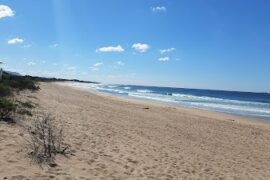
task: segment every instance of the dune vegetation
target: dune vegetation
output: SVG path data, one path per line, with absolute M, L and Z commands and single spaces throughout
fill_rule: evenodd
M 24 90 L 37 91 L 39 88 L 37 81 L 32 78 L 28 76 L 17 76 L 9 74 L 5 72 L 4 72 L 2 76 L 2 78 L 0 82 L 0 121 L 3 121 L 14 122 L 14 118 L 13 116 L 17 109 L 21 109 L 17 107 L 27 106 L 30 103 L 27 104 L 16 101 L 15 95 L 20 93 L 20 91 Z

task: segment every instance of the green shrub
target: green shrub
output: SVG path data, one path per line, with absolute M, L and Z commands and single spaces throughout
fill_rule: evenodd
M 5 120 L 6 118 L 10 118 L 11 113 L 14 111 L 16 106 L 15 105 L 13 102 L 6 98 L 0 97 L 0 120 Z
M 1 83 L 0 84 L 0 95 L 1 97 L 5 96 L 9 96 L 13 93 L 12 92 L 11 88 Z
M 39 90 L 39 87 L 37 83 L 38 79 L 34 77 L 28 76 L 18 76 L 9 74 L 5 72 L 3 74 L 3 80 L 1 81 L 1 85 L 2 84 L 9 87 L 20 91 L 21 90 L 33 90 L 31 91 Z
M 22 90 L 28 90 L 26 89 L 34 91 L 39 89 L 39 88 L 35 81 L 30 79 L 31 78 L 19 77 L 15 77 L 17 78 L 13 78 L 6 80 L 4 80 L 3 83 L 7 86 L 9 86 L 15 89 Z

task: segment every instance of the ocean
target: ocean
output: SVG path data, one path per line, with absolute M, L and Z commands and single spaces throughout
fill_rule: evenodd
M 211 110 L 221 112 L 237 115 L 256 118 L 262 119 L 270 121 L 270 93 L 241 92 L 237 91 L 210 90 L 200 89 L 177 88 L 165 87 L 145 86 L 131 85 L 123 85 L 115 84 L 111 85 L 105 84 L 74 83 L 68 83 L 68 85 L 76 87 L 87 89 L 90 91 L 96 91 L 110 94 L 116 96 L 128 97 L 133 98 L 149 100 L 154 101 L 187 107 Z

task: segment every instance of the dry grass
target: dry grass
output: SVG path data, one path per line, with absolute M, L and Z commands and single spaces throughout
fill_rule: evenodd
M 34 162 L 39 163 L 37 164 L 47 163 L 50 165 L 55 163 L 55 158 L 57 154 L 63 154 L 63 155 L 67 154 L 67 150 L 69 149 L 69 145 L 64 145 L 63 140 L 63 128 L 61 127 L 62 128 L 57 127 L 54 123 L 54 118 L 47 114 L 43 114 L 36 117 L 28 129 L 29 134 L 29 138 L 27 141 L 27 147 L 29 154 Z

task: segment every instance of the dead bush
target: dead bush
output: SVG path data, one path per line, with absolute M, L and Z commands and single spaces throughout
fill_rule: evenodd
M 56 154 L 66 154 L 69 147 L 70 146 L 65 146 L 63 142 L 63 128 L 60 128 L 55 125 L 54 120 L 50 115 L 46 115 L 42 114 L 44 115 L 38 116 L 36 117 L 30 126 L 28 132 L 29 130 L 29 135 L 28 144 L 27 146 L 29 150 L 29 154 L 32 158 L 33 161 L 40 164 L 43 163 L 54 164 Z

